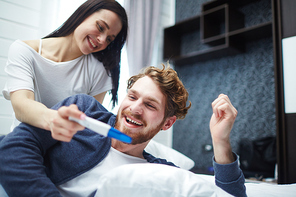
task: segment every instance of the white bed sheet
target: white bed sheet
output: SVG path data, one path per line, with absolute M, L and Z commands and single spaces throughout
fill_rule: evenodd
M 103 196 L 110 197 L 139 197 L 137 196 L 146 197 L 197 197 L 201 196 L 210 197 L 226 197 L 231 196 L 216 186 L 214 176 L 209 175 L 195 174 L 189 171 L 182 169 L 159 164 L 130 164 L 121 166 L 103 175 L 100 179 L 95 197 Z M 285 185 L 281 185 L 266 183 L 260 183 L 246 182 L 247 197 L 296 197 L 296 184 Z
M 295 197 L 296 195 L 296 184 L 288 184 L 284 185 L 282 184 L 268 183 L 257 181 L 250 181 L 246 180 L 246 183 L 245 183 L 247 195 L 249 197 Z M 214 177 L 215 176 L 207 175 L 197 175 L 213 183 L 215 182 Z
M 248 196 L 251 197 L 275 197 L 295 197 L 296 195 L 296 184 L 281 185 L 277 184 L 263 183 L 246 183 L 247 193 Z

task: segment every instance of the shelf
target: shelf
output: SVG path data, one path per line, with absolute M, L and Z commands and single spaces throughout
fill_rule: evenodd
M 205 61 L 209 59 L 218 58 L 238 54 L 244 52 L 244 44 L 240 44 L 245 42 L 272 36 L 272 22 L 268 22 L 266 23 L 246 28 L 244 28 L 228 33 L 229 40 L 229 44 L 225 44 L 213 47 L 209 49 L 201 51 L 197 51 L 184 55 L 179 55 L 169 58 L 169 60 L 174 62 L 176 66 L 177 65 L 182 65 L 186 64 L 195 63 L 199 61 Z
M 203 61 L 215 59 L 233 55 L 237 54 L 242 53 L 244 49 L 240 46 L 236 48 L 237 47 L 232 47 L 228 45 L 224 44 L 226 45 L 220 45 L 206 50 L 200 51 L 191 52 L 191 53 L 184 55 L 170 58 L 169 60 L 175 62 L 173 63 L 177 66 L 195 63 Z
M 205 44 L 206 43 L 209 42 L 210 45 L 212 43 L 208 41 L 208 40 L 212 41 L 214 37 L 218 37 L 218 39 L 222 39 L 220 37 L 225 35 L 227 28 L 228 24 L 226 22 L 226 13 L 227 5 L 222 5 L 203 13 L 201 17 L 201 28 L 202 36 L 201 38 Z
M 202 42 L 213 46 L 221 45 L 226 44 L 226 34 L 225 33 L 215 36 L 210 37 L 206 39 L 202 39 Z
M 214 0 L 216 1 L 211 1 L 203 4 L 202 7 L 202 11 L 206 11 L 210 9 L 214 8 L 222 4 L 230 4 L 234 6 L 241 6 L 252 3 L 253 2 L 259 1 L 257 0 Z
M 202 14 L 180 22 L 171 27 L 166 28 L 164 31 L 164 49 L 163 56 L 164 60 L 173 61 L 176 66 L 179 66 L 208 60 L 237 54 L 245 52 L 245 44 L 250 41 L 272 36 L 272 22 L 266 22 L 246 28 L 244 23 L 245 17 L 239 10 L 237 6 L 246 5 L 246 4 L 255 2 L 260 0 L 240 0 L 239 2 L 236 0 L 217 0 L 215 1 L 209 2 L 202 5 Z M 182 54 L 181 49 L 182 36 L 189 33 L 200 32 L 200 39 L 197 44 L 207 45 L 201 47 L 201 50 L 194 51 L 186 54 Z
M 239 29 L 244 27 L 244 15 L 231 6 L 230 7 L 228 4 L 224 4 L 204 12 L 203 13 L 201 17 L 201 30 L 202 34 L 201 38 L 203 43 L 215 46 L 223 44 L 227 44 L 226 41 L 226 37 L 229 32 L 232 31 Z
M 170 59 L 170 58 L 175 56 L 179 56 L 180 54 L 181 37 L 186 34 L 199 30 L 200 26 L 200 16 L 196 16 L 189 19 L 176 24 L 173 26 L 164 29 L 164 47 L 163 58 L 166 59 Z
M 184 34 L 189 33 L 193 31 L 198 30 L 200 27 L 200 16 L 196 16 L 177 23 L 173 26 L 165 29 L 167 30 L 165 31 L 175 31 L 172 33 L 180 34 Z
M 196 51 L 182 56 L 174 57 L 169 60 L 172 60 L 175 64 L 176 65 L 181 65 L 194 63 L 200 61 L 204 61 L 214 55 L 218 55 L 222 54 L 224 50 L 228 48 L 228 46 L 226 45 L 222 45 L 220 46 L 214 47 L 210 49 L 201 51 Z
M 234 38 L 236 38 L 245 41 L 250 41 L 260 39 L 266 37 L 272 36 L 272 21 L 268 22 L 254 26 L 246 28 L 239 29 L 235 31 L 233 31 L 229 33 L 229 37 Z

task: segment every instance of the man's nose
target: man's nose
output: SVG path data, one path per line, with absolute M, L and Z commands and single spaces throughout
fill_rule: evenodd
M 133 105 L 132 104 L 130 108 L 132 113 L 135 114 L 139 114 L 140 116 L 143 112 L 142 103 L 139 101 L 135 102 Z

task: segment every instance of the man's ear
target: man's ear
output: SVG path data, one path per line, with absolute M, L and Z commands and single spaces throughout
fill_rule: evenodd
M 162 128 L 162 130 L 166 130 L 170 128 L 176 121 L 176 116 L 171 116 L 173 117 L 168 117 L 165 122 Z

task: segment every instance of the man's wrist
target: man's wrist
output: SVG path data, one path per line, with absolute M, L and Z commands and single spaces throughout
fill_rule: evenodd
M 214 154 L 215 162 L 221 164 L 228 164 L 234 162 L 235 160 L 233 155 L 231 146 L 229 142 L 217 143 L 213 141 Z

